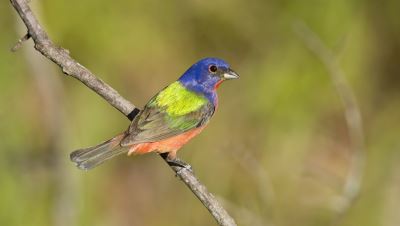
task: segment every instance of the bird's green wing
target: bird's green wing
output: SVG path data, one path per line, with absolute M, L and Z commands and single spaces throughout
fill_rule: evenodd
M 121 143 L 122 146 L 127 146 L 139 143 L 154 142 L 175 136 L 191 129 L 200 127 L 206 124 L 214 113 L 214 106 L 204 97 L 182 88 L 180 84 L 175 84 L 173 83 L 150 100 L 143 110 L 134 120 L 131 125 L 127 136 Z

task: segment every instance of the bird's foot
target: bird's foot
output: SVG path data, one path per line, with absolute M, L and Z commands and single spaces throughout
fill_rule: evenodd
M 178 176 L 182 171 L 183 170 L 188 170 L 193 173 L 194 173 L 192 166 L 186 163 L 178 158 L 169 158 L 168 153 L 161 153 L 160 155 L 165 159 L 169 166 L 178 167 L 180 168 L 176 171 L 176 176 Z

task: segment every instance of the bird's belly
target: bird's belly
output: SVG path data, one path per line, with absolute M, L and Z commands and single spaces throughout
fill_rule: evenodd
M 143 154 L 154 151 L 157 151 L 158 153 L 175 152 L 179 149 L 191 139 L 197 135 L 202 131 L 204 127 L 198 127 L 200 128 L 193 129 L 189 131 L 176 136 L 155 142 L 145 143 L 136 144 L 131 147 L 128 153 L 128 155 L 135 154 Z

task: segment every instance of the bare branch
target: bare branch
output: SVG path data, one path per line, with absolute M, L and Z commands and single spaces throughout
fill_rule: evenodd
M 224 226 L 237 226 L 233 218 L 232 218 L 218 201 L 213 194 L 212 195 L 202 183 L 196 178 L 191 170 L 177 166 L 170 166 L 187 186 L 196 196 L 203 204 L 213 216 L 216 221 L 217 221 L 219 225 Z
M 35 49 L 47 58 L 59 65 L 64 73 L 73 77 L 81 82 L 105 99 L 110 104 L 126 116 L 132 120 L 139 110 L 134 105 L 124 98 L 114 89 L 100 79 L 99 79 L 87 69 L 72 58 L 70 56 L 67 50 L 57 46 L 52 42 L 37 20 L 35 16 L 25 0 L 10 0 L 15 9 L 23 21 L 28 30 L 28 34 L 33 40 L 35 45 Z M 226 211 L 213 195 L 207 191 L 206 187 L 202 184 L 190 170 L 177 166 L 171 166 L 171 167 L 179 177 L 198 198 L 213 216 L 220 226 L 235 226 L 236 224 L 231 216 Z
M 294 27 L 296 32 L 302 39 L 306 45 L 322 62 L 328 71 L 335 88 L 340 98 L 344 108 L 345 114 L 345 118 L 349 132 L 351 143 L 354 150 L 354 153 L 351 160 L 351 165 L 343 189 L 344 202 L 339 210 L 340 214 L 342 214 L 353 204 L 359 193 L 365 161 L 365 153 L 363 128 L 361 114 L 354 94 L 346 79 L 345 74 L 337 61 L 337 59 L 331 50 L 325 46 L 321 39 L 309 28 L 303 23 L 296 23 Z

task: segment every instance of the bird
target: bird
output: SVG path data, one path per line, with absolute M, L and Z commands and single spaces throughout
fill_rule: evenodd
M 125 153 L 129 155 L 135 154 L 143 154 L 154 152 L 161 154 L 166 157 L 167 161 L 181 165 L 176 155 L 177 151 L 190 140 L 197 135 L 206 127 L 218 106 L 218 101 L 217 90 L 221 83 L 227 80 L 236 79 L 240 77 L 235 71 L 231 69 L 228 63 L 222 59 L 209 57 L 200 60 L 187 69 L 179 79 L 167 86 L 150 99 L 143 109 L 135 116 L 127 130 L 112 138 L 96 146 L 75 150 L 70 155 L 71 161 L 75 163 L 77 167 L 83 170 L 89 170 L 116 156 Z

